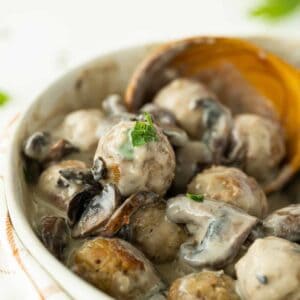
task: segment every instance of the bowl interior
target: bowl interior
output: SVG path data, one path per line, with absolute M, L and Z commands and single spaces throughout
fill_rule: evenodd
M 19 237 L 25 246 L 38 261 L 70 296 L 76 299 L 112 299 L 82 280 L 65 267 L 49 253 L 36 236 L 31 225 L 30 218 L 32 204 L 28 195 L 28 188 L 25 184 L 20 153 L 23 141 L 28 135 L 46 124 L 51 124 L 52 120 L 71 111 L 82 108 L 100 107 L 102 99 L 110 93 L 116 93 L 123 94 L 129 79 L 136 66 L 156 45 L 147 45 L 134 48 L 118 51 L 108 55 L 102 56 L 70 72 L 58 80 L 37 98 L 24 114 L 16 129 L 9 149 L 8 166 L 6 182 L 6 188 L 9 212 L 15 229 Z M 277 38 L 249 38 L 249 40 L 268 50 L 280 56 L 300 68 L 300 54 L 299 50 L 300 42 Z

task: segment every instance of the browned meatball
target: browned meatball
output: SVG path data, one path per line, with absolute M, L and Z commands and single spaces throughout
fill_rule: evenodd
M 237 159 L 247 174 L 255 178 L 262 183 L 268 183 L 274 178 L 278 169 L 279 165 L 286 153 L 284 134 L 280 124 L 275 121 L 252 114 L 244 114 L 237 116 L 234 122 L 234 127 L 232 135 L 233 143 L 235 146 L 233 152 L 233 157 L 237 152 L 239 157 Z
M 151 264 L 144 256 L 141 252 L 123 240 L 117 239 L 112 239 L 98 238 L 96 239 L 87 241 L 79 248 L 75 250 L 71 263 L 71 267 L 73 271 L 92 284 L 117 299 L 127 300 L 136 299 L 141 299 L 145 296 L 149 296 L 158 292 L 164 286 Z
M 183 228 L 169 220 L 166 215 L 166 209 L 165 204 L 161 203 L 159 204 L 153 205 L 139 209 L 131 218 L 130 222 L 131 222 L 133 241 L 146 255 L 157 263 L 161 263 L 173 260 L 176 256 L 180 246 L 187 238 L 187 235 L 183 229 Z
M 199 82 L 188 79 L 180 78 L 173 81 L 158 92 L 154 100 L 155 104 L 163 108 L 168 110 L 174 114 L 180 126 L 194 139 L 200 139 L 208 145 L 215 155 L 216 160 L 219 160 L 222 153 L 226 146 L 232 124 L 232 120 L 230 112 L 218 101 L 217 97 L 202 84 Z
M 99 125 L 103 122 L 105 118 L 104 114 L 101 110 L 97 109 L 88 109 L 84 110 L 82 109 L 70 113 L 64 118 L 63 122 L 56 131 L 56 134 L 66 139 L 76 146 L 82 150 L 94 150 L 97 144 L 99 137 L 98 133 L 98 129 Z
M 191 274 L 178 279 L 171 285 L 168 295 L 168 300 L 232 300 L 236 300 L 240 299 L 235 290 L 235 285 L 233 280 L 222 272 L 218 272 L 202 271 L 203 272 L 195 273 Z
M 277 237 L 268 237 L 263 239 L 258 239 L 252 244 L 247 252 L 238 262 L 235 266 L 238 280 L 238 287 L 243 299 L 252 300 L 296 300 L 300 299 L 300 247 L 299 245 Z
M 216 167 L 212 167 L 195 176 L 188 187 L 188 192 L 203 195 L 209 199 L 212 199 L 225 202 L 241 208 L 250 214 L 261 218 L 266 214 L 268 205 L 267 206 L 267 201 L 264 193 L 253 177 L 249 177 L 244 173 L 238 169 L 220 166 Z
M 152 191 L 160 195 L 164 195 L 171 183 L 174 177 L 175 171 L 175 157 L 174 152 L 167 138 L 158 126 L 153 125 L 156 131 L 156 140 L 137 147 L 132 147 L 129 135 L 130 130 L 134 128 L 136 122 L 130 121 L 122 121 L 109 130 L 100 140 L 95 155 L 95 159 L 101 157 L 105 163 L 108 171 L 108 181 L 115 183 L 124 197 L 140 191 Z

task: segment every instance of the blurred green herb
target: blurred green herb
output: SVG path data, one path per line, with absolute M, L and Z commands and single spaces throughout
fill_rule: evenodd
M 264 3 L 251 11 L 251 15 L 257 17 L 272 21 L 276 21 L 291 14 L 292 13 L 300 6 L 300 0 L 262 0 L 264 1 Z
M 203 202 L 204 198 L 204 196 L 199 194 L 196 194 L 188 193 L 187 192 L 186 197 L 190 198 L 190 199 L 195 201 L 198 202 Z
M 144 113 L 144 121 L 138 121 L 136 122 L 134 127 L 131 131 L 130 136 L 131 134 L 131 140 L 133 147 L 137 147 L 142 146 L 152 141 L 157 141 L 157 135 L 155 127 L 154 127 L 152 119 L 150 114 L 148 113 Z
M 5 92 L 0 90 L 0 106 L 2 106 L 6 104 L 10 99 L 9 95 Z

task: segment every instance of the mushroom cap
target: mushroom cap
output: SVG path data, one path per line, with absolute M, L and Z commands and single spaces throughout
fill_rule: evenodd
M 126 157 L 127 152 L 124 154 L 121 149 L 130 142 L 128 135 L 129 131 L 135 126 L 135 122 L 129 121 L 122 121 L 109 130 L 99 141 L 98 147 L 95 154 L 95 159 L 101 157 L 105 163 L 107 170 L 108 177 L 107 181 L 112 182 L 117 186 L 123 196 L 127 196 L 136 192 L 143 191 L 152 191 L 160 195 L 164 195 L 171 183 L 174 177 L 175 165 L 175 155 L 173 149 L 168 140 L 159 127 L 155 125 L 157 136 L 157 141 L 148 142 L 144 145 L 137 147 L 133 147 L 130 157 Z
M 273 179 L 279 170 L 279 165 L 286 153 L 285 140 L 282 128 L 278 122 L 258 115 L 250 114 L 242 114 L 235 117 L 232 137 L 233 135 L 233 144 L 237 144 L 237 147 L 242 147 L 245 149 L 241 161 L 243 168 L 248 175 L 254 177 L 261 183 L 265 185 Z
M 263 239 L 257 239 L 250 247 L 248 251 L 238 262 L 235 267 L 237 274 L 239 291 L 243 299 L 256 300 L 285 300 L 283 299 L 295 300 L 300 298 L 300 247 L 299 245 L 277 237 L 268 237 Z
M 225 202 L 242 209 L 248 213 L 259 218 L 263 217 L 267 214 L 268 205 L 266 197 L 264 193 L 254 178 L 248 176 L 239 169 L 220 166 L 216 166 L 205 170 L 194 177 L 194 178 L 188 186 L 188 193 L 200 194 L 210 199 Z
M 202 271 L 202 272 L 190 274 L 176 280 L 171 286 L 169 290 L 168 296 L 168 300 L 194 300 L 198 299 L 221 300 L 239 300 L 240 298 L 235 290 L 235 284 L 233 279 L 222 272 Z
M 77 110 L 66 115 L 62 123 L 56 130 L 55 134 L 62 137 L 66 139 L 79 148 L 84 151 L 92 150 L 96 147 L 99 138 L 98 133 L 98 128 L 101 123 L 105 119 L 105 115 L 101 110 L 97 109 L 83 109 L 81 110 Z
M 71 266 L 72 270 L 80 276 L 98 288 L 117 299 L 136 300 L 140 299 L 146 295 L 151 295 L 158 292 L 163 288 L 163 284 L 157 274 L 150 261 L 148 261 L 142 253 L 127 242 L 120 239 L 114 239 L 98 238 L 96 239 L 87 241 L 79 248 L 74 251 Z

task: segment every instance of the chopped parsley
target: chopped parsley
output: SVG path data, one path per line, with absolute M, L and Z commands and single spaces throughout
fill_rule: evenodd
M 146 112 L 144 114 L 144 121 L 138 121 L 136 122 L 134 127 L 130 132 L 131 142 L 133 147 L 137 147 L 142 146 L 148 143 L 153 141 L 157 141 L 157 133 L 155 128 L 150 114 Z
M 187 197 L 194 201 L 199 202 L 203 202 L 204 198 L 204 196 L 199 194 L 197 194 L 187 193 L 186 196 Z
M 1 106 L 7 103 L 10 99 L 9 95 L 5 92 L 0 90 L 0 106 Z

